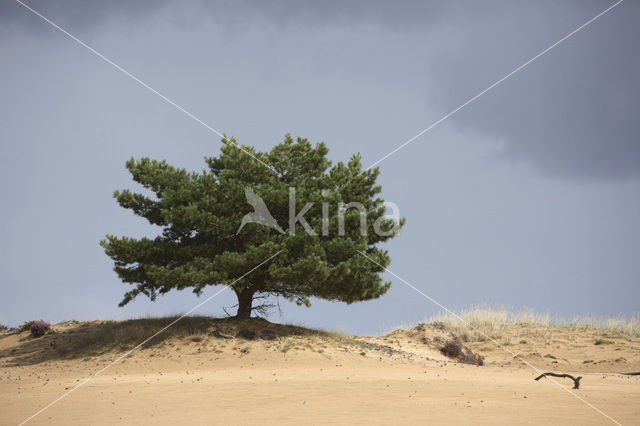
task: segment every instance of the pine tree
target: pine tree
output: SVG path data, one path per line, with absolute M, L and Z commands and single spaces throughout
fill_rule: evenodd
M 324 142 L 313 145 L 306 139 L 288 136 L 269 152 L 259 152 L 253 147 L 244 145 L 239 149 L 234 138 L 223 140 L 220 157 L 204 157 L 209 169 L 198 174 L 174 167 L 165 162 L 146 158 L 129 160 L 125 165 L 135 181 L 155 195 L 149 196 L 127 190 L 115 191 L 114 196 L 120 205 L 163 229 L 158 237 L 138 239 L 108 235 L 101 242 L 107 255 L 113 259 L 115 271 L 123 282 L 136 286 L 125 294 L 120 306 L 127 304 L 141 293 L 152 299 L 173 289 L 191 289 L 198 295 L 208 286 L 230 284 L 238 299 L 237 318 L 248 318 L 255 309 L 254 299 L 276 295 L 310 307 L 310 297 L 349 303 L 377 298 L 386 292 L 391 285 L 379 276 L 384 269 L 359 254 L 358 249 L 384 267 L 390 263 L 389 254 L 375 245 L 396 235 L 406 219 L 395 220 L 385 217 L 386 208 L 379 196 L 382 188 L 376 184 L 379 168 L 362 171 L 360 154 L 353 156 L 348 163 L 332 164 L 327 158 L 328 150 Z M 256 223 L 248 223 L 238 232 L 242 219 L 252 208 L 247 204 L 246 187 L 261 198 L 282 229 L 275 229 Z M 295 215 L 299 215 L 307 203 L 313 203 L 303 217 L 314 232 L 308 233 L 300 220 L 290 227 L 290 191 L 295 191 Z M 360 202 L 367 214 L 363 234 L 361 226 L 361 211 L 340 205 L 353 202 Z M 280 251 L 272 260 L 241 279 L 236 279 Z M 263 162 L 272 165 L 272 170 L 250 157 L 247 152 Z M 339 232 L 342 219 L 344 232 Z

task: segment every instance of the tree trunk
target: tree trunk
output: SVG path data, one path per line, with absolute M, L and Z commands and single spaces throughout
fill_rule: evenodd
M 252 305 L 254 293 L 253 291 L 245 291 L 241 293 L 236 292 L 238 300 L 238 308 L 237 313 L 235 317 L 241 319 L 245 319 L 250 318 L 252 311 Z

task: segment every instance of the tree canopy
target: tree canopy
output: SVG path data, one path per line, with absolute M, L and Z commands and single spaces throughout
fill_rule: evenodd
M 359 154 L 354 155 L 347 163 L 339 162 L 334 165 L 327 159 L 328 149 L 325 143 L 312 144 L 306 139 L 288 136 L 267 153 L 243 144 L 240 150 L 234 138 L 224 140 L 219 157 L 205 157 L 208 169 L 198 173 L 171 166 L 165 161 L 132 158 L 125 163 L 135 182 L 147 189 L 147 195 L 126 190 L 113 192 L 118 204 L 163 229 L 158 237 L 138 239 L 108 235 L 100 242 L 115 265 L 114 270 L 123 281 L 135 287 L 125 294 L 120 306 L 127 304 L 141 293 L 152 299 L 173 289 L 191 289 L 198 295 L 209 285 L 230 285 L 238 299 L 237 317 L 247 318 L 252 314 L 255 297 L 279 296 L 309 306 L 311 297 L 349 303 L 379 298 L 391 285 L 379 275 L 390 262 L 389 253 L 376 245 L 396 235 L 406 220 L 387 217 L 380 185 L 376 184 L 380 168 L 363 171 Z M 248 203 L 249 192 L 256 195 L 264 202 L 280 229 L 249 221 L 240 229 L 244 216 L 252 210 Z M 276 253 L 272 260 L 240 279 L 243 275 Z M 365 253 L 380 265 L 373 263 L 357 252 Z

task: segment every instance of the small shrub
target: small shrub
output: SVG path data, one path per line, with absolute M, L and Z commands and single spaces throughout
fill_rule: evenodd
M 483 357 L 473 353 L 469 348 L 464 345 L 457 339 L 451 339 L 446 342 L 443 347 L 440 348 L 441 353 L 450 358 L 454 358 L 463 363 L 481 366 L 484 364 L 484 359 Z
M 615 343 L 613 341 L 601 339 L 599 339 L 595 341 L 595 345 L 611 344 Z
M 264 340 L 274 340 L 277 338 L 277 334 L 274 330 L 270 330 L 266 329 L 268 330 L 262 330 L 260 333 L 259 337 Z
M 50 324 L 46 322 L 42 321 L 36 321 L 31 324 L 30 329 L 31 336 L 36 337 L 40 337 L 46 334 L 51 328 Z
M 29 331 L 30 331 L 31 327 L 36 321 L 32 320 L 33 321 L 28 321 L 23 324 L 19 327 L 20 332 Z
M 0 324 L 0 332 L 4 332 L 8 330 L 8 327 L 5 325 L 4 324 Z
M 238 333 L 238 336 L 247 340 L 256 340 L 258 337 L 258 333 L 254 330 L 244 329 L 240 329 Z
M 247 340 L 256 340 L 260 339 L 265 340 L 273 340 L 277 338 L 276 331 L 267 329 L 265 330 L 257 330 L 241 329 L 238 333 L 239 336 Z
M 460 354 L 462 350 L 462 345 L 459 341 L 455 340 L 448 340 L 445 344 L 441 349 L 442 354 L 451 358 L 457 358 Z

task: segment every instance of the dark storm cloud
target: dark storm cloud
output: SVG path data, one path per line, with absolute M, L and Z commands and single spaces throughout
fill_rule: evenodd
M 164 12 L 178 25 L 200 19 L 203 15 L 234 31 L 242 31 L 254 25 L 270 25 L 276 27 L 299 27 L 301 31 L 318 30 L 330 26 L 346 28 L 364 24 L 379 28 L 381 32 L 414 32 L 430 34 L 442 47 L 424 78 L 431 79 L 434 90 L 425 101 L 444 114 L 489 85 L 611 4 L 599 1 L 556 4 L 552 2 L 499 2 L 350 1 L 205 1 L 179 2 L 173 0 L 149 1 L 94 1 L 70 0 L 62 1 L 32 0 L 27 3 L 71 31 L 90 31 L 114 20 L 124 22 L 131 28 Z M 528 164 L 545 174 L 573 178 L 622 178 L 640 176 L 640 25 L 636 24 L 640 13 L 640 3 L 627 1 L 528 67 L 451 119 L 454 126 L 490 135 L 504 144 L 503 153 L 507 158 Z M 52 30 L 16 2 L 3 2 L 0 18 L 3 24 L 16 23 L 30 31 L 43 33 Z M 413 51 L 418 55 L 437 55 L 424 50 L 417 44 L 396 47 Z
M 103 1 L 63 0 L 59 1 L 39 0 L 24 0 L 23 3 L 50 19 L 57 24 L 71 31 L 80 31 L 88 29 L 95 29 L 114 20 L 125 20 L 131 24 L 135 24 L 143 20 L 151 17 L 173 0 L 156 0 L 152 1 L 140 0 L 115 0 Z M 0 5 L 0 25 L 5 26 L 13 24 L 36 34 L 48 34 L 51 30 L 38 17 L 14 0 L 5 0 Z
M 392 2 L 384 1 L 377 2 L 364 0 L 344 1 L 335 0 L 319 1 L 275 0 L 270 1 L 250 0 L 219 1 L 193 0 L 182 1 L 174 0 L 112 0 L 108 1 L 66 0 L 53 1 L 45 0 L 24 0 L 24 3 L 58 23 L 78 29 L 97 27 L 113 19 L 124 19 L 135 23 L 140 20 L 152 17 L 168 5 L 176 6 L 171 13 L 177 13 L 179 9 L 186 14 L 190 13 L 196 16 L 206 13 L 215 19 L 235 25 L 251 22 L 256 18 L 264 18 L 278 25 L 300 24 L 305 25 L 318 26 L 334 23 L 348 24 L 375 21 L 378 25 L 386 27 L 409 28 L 422 27 L 443 14 L 449 7 L 447 2 L 428 2 L 416 0 L 408 0 Z M 29 29 L 39 31 L 41 25 L 18 3 L 12 0 L 7 0 L 1 7 L 0 22 L 17 22 Z M 464 5 L 470 12 L 474 2 Z
M 640 175 L 640 27 L 640 2 L 625 2 L 509 79 L 452 119 L 454 124 L 491 135 L 504 143 L 503 153 L 509 158 L 526 163 L 546 174 L 571 178 L 613 178 L 636 177 Z M 434 75 L 436 86 L 440 88 L 440 105 L 443 111 L 488 86 L 604 9 L 608 4 L 600 2 L 578 7 L 566 7 L 554 15 L 551 9 L 529 8 L 522 10 L 510 8 L 490 31 L 470 22 L 465 28 L 462 42 L 454 52 L 447 52 L 440 57 Z

